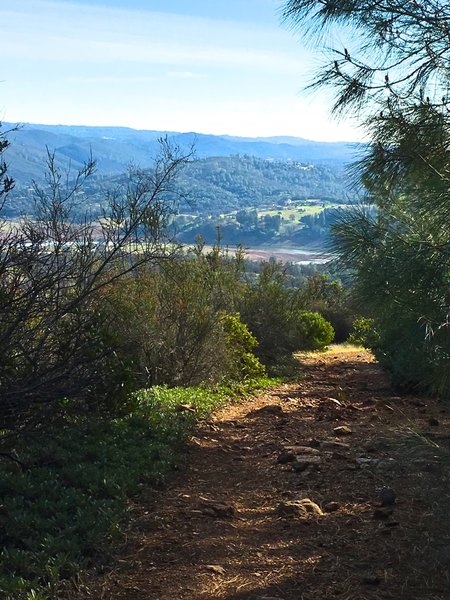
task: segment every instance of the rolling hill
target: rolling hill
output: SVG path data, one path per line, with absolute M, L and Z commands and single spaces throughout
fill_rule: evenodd
M 97 161 L 97 171 L 87 190 L 88 203 L 101 204 L 105 187 L 115 184 L 130 165 L 148 168 L 158 151 L 158 139 L 166 135 L 182 148 L 187 150 L 194 144 L 196 158 L 184 171 L 180 180 L 181 191 L 189 197 L 189 204 L 181 209 L 197 212 L 218 212 L 250 206 L 260 207 L 292 195 L 302 198 L 311 197 L 346 201 L 346 182 L 344 168 L 354 157 L 359 147 L 353 144 L 316 142 L 293 137 L 245 138 L 188 133 L 137 130 L 121 127 L 100 127 L 25 124 L 7 135 L 11 145 L 5 153 L 10 175 L 16 180 L 16 190 L 9 204 L 8 216 L 13 217 L 29 209 L 29 187 L 32 180 L 42 184 L 45 180 L 45 165 L 48 152 L 54 152 L 56 165 L 63 170 L 80 168 L 91 154 Z M 7 132 L 14 124 L 4 123 L 2 129 Z

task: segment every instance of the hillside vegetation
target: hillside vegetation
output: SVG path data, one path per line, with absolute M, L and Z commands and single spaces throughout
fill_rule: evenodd
M 340 284 L 321 275 L 311 276 L 301 288 L 290 286 L 287 270 L 275 263 L 261 265 L 259 273 L 247 271 L 242 250 L 232 257 L 218 245 L 207 251 L 201 242 L 186 253 L 169 238 L 167 226 L 179 191 L 177 178 L 191 157 L 165 140 L 151 170 L 129 172 L 127 184 L 106 195 L 100 223 L 87 213 L 80 220 L 80 201 L 95 167 L 92 161 L 68 179 L 50 156 L 45 183 L 32 188 L 33 216 L 0 224 L 0 431 L 1 543 L 0 593 L 9 600 L 52 598 L 60 592 L 81 567 L 92 566 L 111 541 L 119 539 L 126 499 L 138 493 L 145 484 L 157 485 L 177 462 L 179 449 L 197 422 L 222 403 L 271 385 L 286 366 L 293 351 L 325 348 L 333 339 L 348 336 L 352 316 L 345 305 L 346 293 Z M 1 200 L 6 199 L 14 185 L 5 162 L 0 161 Z M 2 136 L 0 153 L 7 149 L 9 141 Z
M 213 466 L 238 447 L 236 462 L 225 462 L 244 515 L 236 525 L 230 521 L 239 509 L 217 500 L 225 481 L 214 468 L 205 496 L 187 510 L 193 494 L 190 488 L 174 492 L 177 525 L 183 518 L 200 526 L 180 526 L 169 562 L 164 555 L 162 583 L 186 585 L 194 556 L 208 561 L 225 548 L 246 568 L 206 587 L 208 597 L 254 598 L 254 594 L 317 597 L 317 576 L 323 569 L 323 597 L 389 598 L 448 599 L 448 539 L 442 534 L 448 483 L 443 465 L 448 458 L 448 419 L 436 402 L 450 399 L 450 233 L 449 222 L 450 118 L 448 84 L 450 8 L 440 0 L 406 2 L 398 0 L 286 0 L 283 16 L 322 48 L 322 33 L 337 25 L 342 34 L 357 31 L 346 48 L 326 53 L 327 64 L 313 85 L 330 86 L 336 91 L 335 111 L 360 116 L 371 140 L 353 170 L 353 193 L 364 201 L 333 210 L 346 199 L 342 166 L 348 161 L 347 145 L 325 145 L 290 139 L 243 140 L 198 135 L 198 157 L 192 155 L 192 134 L 174 135 L 180 146 L 164 137 L 153 164 L 145 162 L 158 133 L 113 129 L 30 127 L 18 132 L 10 149 L 8 136 L 0 135 L 0 306 L 0 502 L 1 536 L 0 593 L 9 600 L 40 600 L 64 595 L 80 568 L 96 568 L 111 541 L 121 536 L 126 501 L 162 481 L 169 468 L 179 466 L 178 451 L 196 426 L 220 405 L 274 384 L 274 378 L 292 374 L 292 353 L 322 350 L 334 340 L 364 343 L 389 375 L 389 381 L 371 366 L 372 356 L 303 360 L 314 376 L 315 389 L 282 388 L 275 406 L 263 396 L 254 401 L 258 408 L 211 429 L 199 444 Z M 249 270 L 241 247 L 232 255 L 222 246 L 226 226 L 233 233 L 299 241 L 306 231 L 322 235 L 329 224 L 340 276 L 349 286 L 314 272 L 305 277 L 272 261 Z M 132 556 L 134 569 L 147 566 L 137 585 L 113 593 L 146 597 L 155 561 L 146 542 Z M 213 229 L 222 220 L 211 249 L 199 238 L 190 250 L 182 249 L 173 237 L 176 224 L 187 237 Z M 161 535 L 155 557 L 173 531 L 163 512 L 144 533 Z M 224 543 L 204 523 L 206 518 L 231 524 Z M 187 567 L 181 578 L 172 576 L 189 544 Z M 208 573 L 227 577 L 227 567 L 206 563 Z M 419 437 L 428 451 L 400 452 L 398 446 L 417 448 Z M 202 484 L 204 462 L 199 462 L 192 481 Z M 209 537 L 200 539 L 193 556 L 191 545 L 200 531 Z M 281 499 L 274 505 L 273 473 Z M 131 156 L 142 168 L 124 169 Z M 250 540 L 251 562 L 242 552 Z M 392 431 L 392 422 L 404 430 L 401 436 Z M 368 498 L 380 486 L 377 502 Z M 263 543 L 255 548 L 255 530 Z M 279 448 L 284 435 L 290 446 Z M 225 443 L 216 453 L 220 434 Z M 89 148 L 98 159 L 97 172 Z M 285 475 L 294 483 L 284 488 Z
M 177 212 L 193 214 L 218 214 L 243 208 L 269 208 L 275 204 L 292 198 L 303 199 L 313 198 L 325 201 L 344 202 L 349 201 L 343 162 L 334 160 L 327 163 L 315 162 L 309 158 L 302 162 L 291 159 L 285 160 L 244 155 L 218 156 L 199 158 L 196 145 L 195 153 L 178 178 L 176 190 L 178 201 Z M 150 166 L 152 157 L 157 149 L 157 141 L 146 144 L 141 150 L 141 154 L 131 156 L 135 149 L 133 145 L 125 150 L 121 146 L 129 142 L 120 142 L 115 150 L 122 161 L 113 164 L 110 159 L 105 158 L 105 149 L 96 144 L 78 151 L 55 145 L 60 140 L 44 137 L 42 141 L 35 133 L 31 136 L 23 131 L 19 132 L 26 139 L 18 149 L 12 146 L 5 155 L 11 166 L 10 171 L 16 182 L 16 187 L 8 202 L 5 215 L 14 218 L 32 209 L 32 195 L 30 191 L 32 179 L 39 185 L 45 184 L 41 165 L 47 161 L 47 151 L 44 140 L 53 154 L 55 166 L 61 170 L 67 169 L 70 161 L 70 168 L 77 170 L 89 157 L 91 151 L 96 161 L 96 171 L 80 192 L 80 212 L 87 208 L 99 216 L 105 201 L 106 192 L 125 182 L 130 163 L 140 168 Z M 170 139 L 175 144 L 176 137 Z

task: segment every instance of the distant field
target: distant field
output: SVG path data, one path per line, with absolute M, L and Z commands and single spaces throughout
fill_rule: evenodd
M 272 216 L 279 215 L 286 221 L 297 221 L 303 217 L 318 214 L 323 211 L 324 208 L 336 208 L 340 205 L 329 202 L 315 202 L 313 203 L 309 203 L 294 205 L 281 209 L 259 210 L 258 215 L 263 218 L 266 215 Z

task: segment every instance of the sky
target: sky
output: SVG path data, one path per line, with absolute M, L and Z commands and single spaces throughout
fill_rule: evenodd
M 256 137 L 260 136 L 291 135 L 320 141 L 357 140 L 360 136 L 355 124 L 349 121 L 338 122 L 330 117 L 331 98 L 322 93 L 306 93 L 304 89 L 316 69 L 323 61 L 323 56 L 307 47 L 299 35 L 280 22 L 281 0 L 16 0 L 0 0 L 0 18 L 2 23 L 0 85 L 0 119 L 8 122 L 117 126 L 166 131 L 188 131 Z

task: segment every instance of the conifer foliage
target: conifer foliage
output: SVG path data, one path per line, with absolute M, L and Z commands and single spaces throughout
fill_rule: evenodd
M 448 95 L 450 56 L 450 5 L 439 0 L 424 1 L 376 0 L 290 0 L 284 7 L 284 18 L 296 28 L 309 34 L 319 46 L 338 29 L 339 39 L 348 38 L 348 45 L 328 52 L 327 63 L 317 76 L 311 87 L 331 86 L 335 93 L 334 112 L 356 114 L 370 136 L 367 152 L 353 168 L 353 175 L 365 185 L 364 205 L 341 219 L 334 227 L 334 247 L 344 264 L 355 271 L 355 290 L 363 310 L 373 319 L 377 334 L 370 337 L 376 341 L 374 349 L 379 359 L 391 372 L 395 383 L 406 388 L 433 390 L 442 397 L 450 396 L 450 108 Z M 377 206 L 376 214 L 368 210 L 367 205 Z

